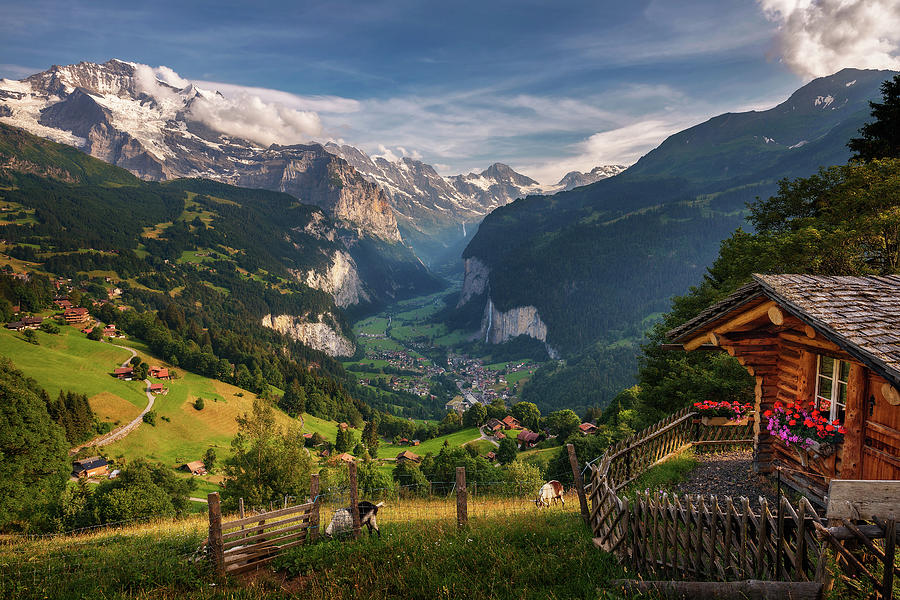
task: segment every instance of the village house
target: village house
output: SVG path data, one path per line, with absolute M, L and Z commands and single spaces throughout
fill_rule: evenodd
M 517 441 L 522 448 L 530 448 L 534 446 L 540 438 L 540 434 L 524 429 L 520 431 L 517 437 Z
M 63 314 L 66 323 L 70 325 L 79 325 L 87 322 L 89 318 L 89 314 L 86 308 L 79 307 L 75 308 L 66 309 Z
M 755 401 L 754 467 L 759 473 L 778 474 L 782 482 L 821 503 L 832 479 L 900 480 L 900 280 L 900 276 L 868 277 L 793 275 L 753 275 L 753 281 L 669 333 L 670 339 L 687 350 L 720 349 L 735 357 L 756 380 Z M 812 426 L 799 442 L 791 439 L 799 423 L 782 415 L 804 410 L 803 426 Z
M 157 366 L 154 366 L 149 368 L 149 375 L 155 378 L 160 379 L 172 379 L 168 368 L 161 367 Z
M 422 460 L 421 456 L 418 455 L 407 450 L 404 450 L 396 456 L 396 463 L 410 462 L 415 464 L 419 464 Z
M 64 298 L 65 299 L 54 300 L 54 303 L 59 309 L 64 310 L 68 309 L 73 308 L 72 302 L 68 299 Z
M 510 415 L 508 415 L 501 421 L 507 429 L 522 429 L 520 422 L 514 417 Z
M 104 337 L 117 337 L 121 334 L 116 328 L 115 324 L 111 324 L 104 327 L 103 332 Z
M 79 477 L 89 478 L 107 475 L 109 472 L 109 464 L 107 460 L 98 456 L 94 456 L 88 458 L 77 460 L 73 462 L 73 475 Z
M 597 432 L 597 428 L 594 424 L 590 423 L 582 423 L 579 425 L 579 429 L 583 435 L 591 435 Z
M 133 376 L 133 367 L 130 366 L 126 367 L 116 367 L 113 373 L 118 379 L 123 380 L 131 380 Z
M 207 474 L 207 470 L 204 463 L 199 460 L 186 463 L 182 466 L 182 470 L 186 471 L 196 476 L 201 476 Z
M 160 383 L 152 383 L 149 387 L 150 393 L 155 394 L 161 394 L 166 391 L 164 385 Z
M 503 422 L 495 418 L 491 418 L 484 426 L 486 430 L 492 433 L 495 433 L 499 431 L 503 428 Z
M 355 457 L 350 454 L 345 452 L 335 457 L 335 460 L 340 461 L 347 463 L 352 463 L 356 461 Z

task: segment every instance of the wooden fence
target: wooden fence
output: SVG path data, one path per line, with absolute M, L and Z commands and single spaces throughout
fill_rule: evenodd
M 303 544 L 316 538 L 318 534 L 320 502 L 318 474 L 311 477 L 310 501 L 277 510 L 246 516 L 242 500 L 237 519 L 223 522 L 219 494 L 215 493 L 208 494 L 209 522 L 208 556 L 218 575 L 237 574 L 253 570 L 273 560 L 284 550 Z M 355 522 L 358 526 L 358 509 Z
M 882 598 L 892 598 L 894 573 L 900 574 L 896 562 L 894 521 L 880 522 L 872 511 L 855 512 L 856 524 L 845 519 L 840 527 L 830 529 L 805 497 L 795 506 L 783 496 L 774 507 L 761 497 L 758 511 L 751 510 L 749 499 L 711 496 L 680 496 L 648 491 L 629 500 L 618 493 L 654 465 L 690 447 L 709 445 L 743 445 L 752 443 L 752 425 L 707 427 L 687 408 L 609 449 L 593 466 L 585 490 L 591 504 L 587 521 L 595 536 L 595 544 L 634 566 L 643 576 L 723 581 L 751 579 L 794 582 L 822 582 L 829 579 L 827 549 L 834 548 L 839 568 L 836 576 L 853 588 L 860 588 L 861 578 Z M 854 482 L 871 490 L 877 482 Z M 884 519 L 897 518 L 884 513 L 884 505 L 880 505 Z M 900 496 L 899 488 L 893 501 Z

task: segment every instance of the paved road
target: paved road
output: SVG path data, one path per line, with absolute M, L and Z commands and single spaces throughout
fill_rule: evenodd
M 485 434 L 483 430 L 480 429 L 481 436 L 478 440 L 486 440 L 492 443 L 495 447 L 499 447 L 499 442 L 498 442 L 493 439 L 492 439 Z
M 145 392 L 148 400 L 148 404 L 140 414 L 133 420 L 127 424 L 77 447 L 70 450 L 72 454 L 77 453 L 81 448 L 92 446 L 102 446 L 120 440 L 136 429 L 143 421 L 144 415 L 151 410 L 154 404 L 154 397 L 150 390 L 151 383 L 149 379 L 145 379 L 146 388 Z M 129 365 L 131 358 L 134 358 L 137 354 L 135 350 L 131 348 L 115 344 L 108 342 L 104 342 L 114 346 L 129 351 L 132 355 L 123 362 L 121 366 L 125 367 Z

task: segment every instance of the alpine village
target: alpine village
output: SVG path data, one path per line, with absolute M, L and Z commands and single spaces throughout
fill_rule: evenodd
M 408 4 L 226 3 L 216 16 L 198 6 L 4 3 L 0 86 L 0 599 L 512 598 L 897 599 L 900 589 L 900 7 L 889 1 L 709 3 L 563 4 Z

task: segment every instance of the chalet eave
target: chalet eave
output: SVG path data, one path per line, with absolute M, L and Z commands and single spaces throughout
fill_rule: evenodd
M 693 319 L 666 334 L 675 343 L 690 351 L 700 348 L 715 348 L 726 350 L 732 357 L 744 353 L 736 350 L 746 340 L 766 332 L 790 343 L 795 342 L 818 348 L 822 354 L 839 357 L 839 352 L 844 352 L 883 377 L 896 387 L 900 386 L 900 373 L 881 359 L 860 347 L 819 319 L 809 314 L 794 303 L 780 295 L 760 278 L 754 276 L 755 281 L 741 288 L 728 297 L 704 310 Z

